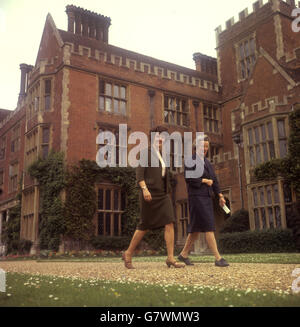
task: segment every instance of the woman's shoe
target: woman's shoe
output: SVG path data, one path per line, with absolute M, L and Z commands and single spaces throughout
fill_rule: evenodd
M 126 259 L 125 252 L 122 254 L 122 259 L 124 262 L 125 267 L 128 269 L 135 269 L 132 264 L 131 259 L 130 260 Z
M 183 257 L 181 254 L 178 256 L 178 260 L 183 262 L 187 265 L 193 266 L 194 265 L 187 256 L 187 258 Z
M 185 267 L 185 265 L 180 263 L 178 263 L 175 261 L 171 261 L 168 259 L 166 260 L 166 264 L 168 267 L 169 269 L 171 265 L 172 266 L 175 268 L 181 268 Z

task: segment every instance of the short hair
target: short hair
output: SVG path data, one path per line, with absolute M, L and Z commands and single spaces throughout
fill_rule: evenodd
M 197 138 L 199 141 L 199 139 L 205 142 L 208 141 L 206 142 L 210 142 L 210 140 L 208 136 L 209 135 L 204 134 L 203 139 L 202 136 L 200 136 L 196 137 L 194 141 L 193 142 L 193 149 L 197 148 L 196 147 Z

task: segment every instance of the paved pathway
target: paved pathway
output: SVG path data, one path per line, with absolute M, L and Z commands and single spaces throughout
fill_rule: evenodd
M 64 276 L 73 276 L 83 278 L 94 278 L 110 280 L 118 280 L 151 283 L 214 286 L 227 288 L 248 289 L 256 290 L 285 291 L 291 292 L 292 281 L 296 278 L 292 276 L 292 272 L 296 267 L 300 268 L 300 264 L 283 264 L 231 263 L 230 266 L 225 268 L 215 267 L 213 263 L 196 263 L 195 266 L 187 266 L 181 269 L 169 268 L 162 262 L 133 262 L 136 269 L 132 270 L 125 269 L 122 262 L 48 262 L 26 261 L 0 261 L 0 268 L 7 272 L 14 272 L 49 275 Z

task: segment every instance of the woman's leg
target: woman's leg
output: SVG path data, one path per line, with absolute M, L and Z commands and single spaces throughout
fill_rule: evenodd
M 174 260 L 175 262 L 174 255 L 174 224 L 172 223 L 169 224 L 165 225 L 164 235 L 166 244 L 168 261 L 169 260 L 173 262 Z
M 195 241 L 198 237 L 200 233 L 196 232 L 192 233 L 189 233 L 186 240 L 184 247 L 180 253 L 182 257 L 187 258 L 191 249 L 191 248 Z
M 219 261 L 221 258 L 220 254 L 218 250 L 216 241 L 214 232 L 206 232 L 205 234 L 207 243 L 209 247 L 213 253 L 217 261 Z
M 147 232 L 147 230 L 136 230 L 132 238 L 128 248 L 125 252 L 125 256 L 132 256 L 136 248 L 144 236 Z

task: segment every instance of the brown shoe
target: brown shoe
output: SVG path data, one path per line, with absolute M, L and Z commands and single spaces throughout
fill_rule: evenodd
M 125 251 L 122 255 L 122 259 L 124 262 L 125 267 L 128 269 L 135 269 L 132 264 L 131 257 L 129 261 L 127 257 L 126 259 Z
M 168 258 L 166 261 L 166 263 L 169 269 L 171 265 L 172 266 L 175 268 L 184 268 L 185 266 L 185 265 L 181 263 L 177 263 L 174 259 L 174 261 L 170 261 Z

